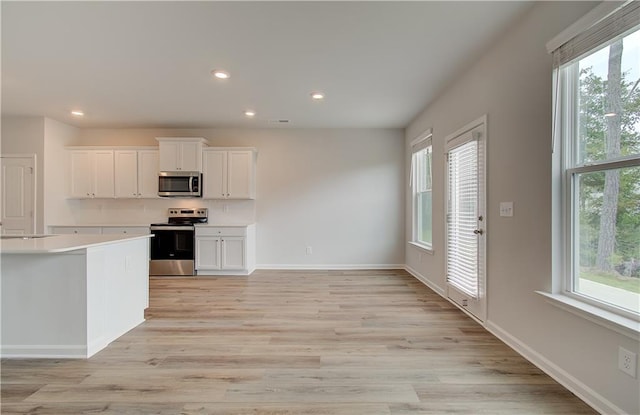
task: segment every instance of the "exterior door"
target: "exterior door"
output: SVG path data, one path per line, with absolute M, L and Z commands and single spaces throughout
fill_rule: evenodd
M 486 279 L 485 270 L 486 224 L 485 201 L 486 118 L 483 117 L 451 135 L 446 139 L 447 163 L 447 225 L 446 229 L 447 245 L 446 260 L 447 282 L 447 295 L 456 304 L 479 320 L 484 321 L 486 313 Z
M 1 157 L 2 181 L 1 201 L 2 205 L 1 210 L 2 225 L 1 229 L 3 234 L 35 234 L 35 156 L 15 157 L 5 155 Z

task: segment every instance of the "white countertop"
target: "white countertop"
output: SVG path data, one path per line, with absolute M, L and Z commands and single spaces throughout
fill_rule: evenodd
M 150 225 L 150 223 L 140 224 L 117 224 L 109 223 L 111 224 L 99 223 L 92 224 L 75 224 L 53 225 L 48 225 L 49 228 L 64 227 L 73 227 L 77 228 L 90 227 L 147 227 L 147 229 Z
M 148 227 L 151 225 L 149 223 L 145 224 L 105 224 L 97 223 L 95 224 L 83 224 L 49 225 L 49 228 L 62 227 L 74 227 L 78 228 L 87 227 Z M 256 224 L 254 222 L 211 222 L 200 224 L 195 224 L 195 226 L 202 227 L 210 226 L 213 227 L 245 227 Z M 164 220 L 159 220 L 153 223 L 164 223 Z
M 43 235 L 46 237 L 22 239 L 24 238 L 6 239 L 0 240 L 0 253 L 5 254 L 29 254 L 60 253 L 73 251 L 108 244 L 117 243 L 122 241 L 149 238 L 153 235 L 130 235 L 116 234 L 112 235 L 102 234 L 70 234 L 68 235 Z M 44 236 L 42 235 L 33 235 L 36 236 Z
M 205 223 L 195 224 L 196 227 L 246 227 L 255 224 L 255 222 L 207 222 L 209 223 Z

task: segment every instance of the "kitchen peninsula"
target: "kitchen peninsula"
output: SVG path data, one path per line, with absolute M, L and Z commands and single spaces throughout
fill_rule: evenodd
M 3 358 L 39 357 L 44 358 L 88 358 L 128 331 L 144 321 L 144 309 L 148 307 L 148 283 L 149 239 L 152 235 L 103 235 L 45 235 L 28 237 L 3 235 L 0 246 L 1 258 L 1 354 Z

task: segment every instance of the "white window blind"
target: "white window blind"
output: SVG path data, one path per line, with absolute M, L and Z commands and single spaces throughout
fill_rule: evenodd
M 640 21 L 640 1 L 631 1 L 619 9 L 565 43 L 553 51 L 553 62 L 555 69 L 580 57 L 611 40 L 612 39 L 622 35 L 636 27 Z
M 480 182 L 477 168 L 478 164 L 478 140 L 473 140 L 469 142 L 451 150 L 448 154 L 449 181 L 448 232 L 448 256 L 447 260 L 448 282 L 473 298 L 478 298 L 478 273 L 479 249 L 478 236 L 474 233 L 478 225 L 478 198 Z

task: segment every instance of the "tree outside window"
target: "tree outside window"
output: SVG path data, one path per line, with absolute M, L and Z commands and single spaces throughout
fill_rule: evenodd
M 568 137 L 566 148 L 571 149 L 566 173 L 572 196 L 570 215 L 573 226 L 571 246 L 573 267 L 569 289 L 574 292 L 634 313 L 640 313 L 640 55 L 640 29 L 618 39 L 563 69 L 578 87 L 574 89 L 576 103 L 573 108 L 577 120 L 572 134 Z

